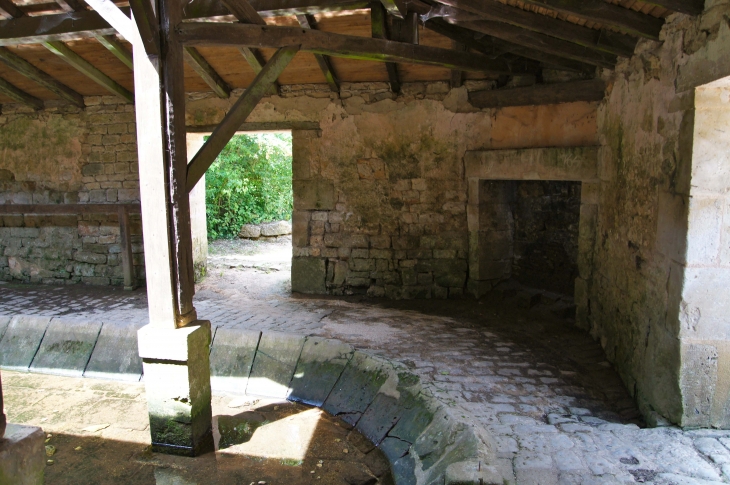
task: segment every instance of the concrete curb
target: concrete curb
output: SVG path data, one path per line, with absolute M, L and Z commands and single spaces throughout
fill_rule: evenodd
M 489 434 L 467 417 L 461 409 L 453 409 L 422 386 L 419 377 L 402 364 L 373 355 L 336 340 L 282 333 L 217 328 L 211 346 L 211 382 L 213 391 L 288 399 L 320 407 L 351 424 L 383 452 L 390 462 L 395 482 L 400 485 L 483 485 L 504 483 L 501 475 L 489 464 L 495 461 L 495 446 Z M 129 380 L 138 380 L 141 373 L 140 357 L 132 358 L 133 343 L 136 347 L 136 329 L 109 326 L 98 323 L 57 318 L 12 317 L 3 336 L 3 320 L 0 316 L 0 368 L 71 375 Z M 11 350 L 18 341 L 21 345 L 5 359 L 3 349 Z M 65 342 L 80 342 L 84 345 L 59 345 Z

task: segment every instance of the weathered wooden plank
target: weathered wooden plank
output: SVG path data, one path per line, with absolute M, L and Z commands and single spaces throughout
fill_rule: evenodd
M 132 10 L 118 7 L 114 4 L 112 0 L 85 0 L 94 10 L 100 16 L 114 28 L 117 33 L 133 44 L 141 42 L 139 30 L 134 20 L 130 18 Z
M 8 18 L 19 18 L 25 16 L 25 13 L 11 0 L 0 0 L 0 13 Z
M 124 64 L 131 69 L 133 68 L 133 62 L 132 53 L 128 51 L 122 43 L 113 35 L 98 35 L 94 37 Z
M 53 41 L 49 42 L 44 42 L 43 45 L 52 52 L 62 58 L 69 64 L 112 93 L 117 95 L 130 102 L 134 102 L 134 97 L 132 93 L 95 67 L 73 51 L 65 44 L 59 41 Z
M 191 47 L 184 47 L 184 53 L 185 59 L 188 63 L 196 72 L 211 88 L 216 95 L 223 99 L 230 97 L 231 88 L 195 48 Z
M 371 5 L 371 30 L 373 38 L 388 40 L 388 27 L 386 17 L 386 11 L 383 5 L 378 2 L 373 2 Z M 396 64 L 388 62 L 386 66 L 390 86 L 392 93 L 399 93 L 401 88 L 400 81 Z
M 247 0 L 221 0 L 223 3 L 240 22 L 261 25 L 266 25 L 266 23 L 259 13 L 253 8 Z
M 416 12 L 408 12 L 405 18 L 401 19 L 392 16 L 388 16 L 389 26 L 387 39 L 395 41 L 413 44 L 419 44 L 419 40 L 418 21 L 419 17 Z
M 546 8 L 571 15 L 607 26 L 611 26 L 631 35 L 658 40 L 660 31 L 664 23 L 664 20 L 600 0 L 522 0 L 526 3 Z
M 233 136 L 266 93 L 269 85 L 276 80 L 300 48 L 296 45 L 290 45 L 279 49 L 264 67 L 244 93 L 230 110 L 221 123 L 217 126 L 208 139 L 188 165 L 187 170 L 187 193 L 191 191 Z
M 2 78 L 0 78 L 0 92 L 13 100 L 31 107 L 36 110 L 43 109 L 44 106 L 43 101 L 23 91 Z
M 568 82 L 564 83 L 535 85 L 530 87 L 479 91 L 469 93 L 469 102 L 477 108 L 494 108 L 512 106 L 543 105 L 565 103 L 581 101 L 600 101 L 604 98 L 606 85 L 604 81 L 599 79 Z
M 645 3 L 665 8 L 674 12 L 683 13 L 694 16 L 701 14 L 704 10 L 705 0 L 641 0 Z
M 315 57 L 326 80 L 332 91 L 339 93 L 340 88 L 338 79 L 334 72 L 334 70 L 328 57 L 320 54 L 315 54 Z M 297 18 L 300 24 L 303 28 L 316 29 L 316 19 L 311 15 L 297 15 Z
M 136 279 L 134 271 L 134 267 L 130 228 L 129 213 L 124 205 L 120 205 L 118 211 L 118 218 L 120 229 L 120 234 L 121 264 L 123 273 L 124 287 L 125 290 L 132 290 L 136 288 Z
M 287 122 L 245 122 L 240 125 L 236 131 L 239 132 L 277 131 L 294 130 L 319 130 L 320 126 L 319 122 L 300 121 L 289 121 Z M 185 130 L 189 133 L 212 133 L 218 125 L 200 125 L 196 126 L 187 126 Z
M 500 39 L 538 51 L 584 63 L 607 68 L 613 68 L 617 61 L 616 55 L 590 49 L 577 44 L 501 22 L 486 20 L 474 21 L 456 22 L 456 25 L 475 31 L 484 33 Z
M 385 10 L 392 16 L 399 18 L 405 18 L 407 14 L 408 9 L 406 3 L 402 0 L 380 0 L 381 3 Z
M 81 108 L 84 108 L 84 103 L 83 96 L 34 66 L 24 59 L 4 47 L 0 47 L 0 60 L 13 69 L 44 87 L 60 97 Z
M 477 14 L 487 20 L 503 22 L 554 37 L 579 44 L 586 47 L 625 57 L 632 57 L 637 41 L 634 37 L 609 31 L 605 29 L 600 31 L 507 5 L 495 0 L 438 0 L 444 4 L 462 10 Z
M 160 55 L 160 37 L 158 21 L 155 12 L 152 7 L 150 0 L 130 0 L 130 5 L 135 23 L 144 46 L 145 51 L 148 56 L 156 56 Z
M 454 50 L 425 46 L 304 29 L 298 27 L 264 26 L 241 24 L 215 24 L 208 22 L 186 22 L 177 26 L 181 42 L 187 45 L 198 46 L 202 45 L 263 47 L 278 48 L 293 45 L 300 45 L 302 51 L 338 57 L 385 62 L 403 62 L 436 66 L 467 71 L 491 73 L 496 75 L 509 74 L 509 69 L 505 62 L 488 58 L 480 54 L 454 52 Z
M 140 204 L 0 204 L 0 214 L 58 215 L 69 214 L 113 214 L 118 212 L 120 206 L 124 206 L 125 210 L 131 214 L 139 214 L 141 211 Z

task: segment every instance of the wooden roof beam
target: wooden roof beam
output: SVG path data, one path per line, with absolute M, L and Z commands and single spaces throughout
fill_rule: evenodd
M 81 11 L 86 10 L 86 5 L 82 1 L 78 0 L 56 0 L 56 3 L 66 12 L 70 12 Z
M 130 0 L 130 5 L 133 19 L 136 24 L 145 52 L 149 56 L 160 56 L 160 37 L 159 26 L 155 12 L 152 7 L 150 0 Z
M 511 106 L 543 105 L 585 101 L 601 101 L 605 96 L 606 83 L 598 78 L 593 80 L 575 81 L 552 84 L 539 84 L 527 87 L 478 91 L 469 93 L 469 100 L 472 105 L 479 108 L 497 108 Z
M 386 18 L 386 10 L 381 3 L 373 2 L 371 5 L 371 30 L 373 38 L 387 40 L 389 37 L 388 28 Z M 392 92 L 396 94 L 400 92 L 401 86 L 397 65 L 391 62 L 387 62 L 385 65 L 387 72 L 390 87 Z
M 73 51 L 65 44 L 59 41 L 43 42 L 43 46 L 63 59 L 69 64 L 112 93 L 121 97 L 130 103 L 134 103 L 134 95 L 128 90 L 109 77 Z
M 24 12 L 11 0 L 0 0 L 0 13 L 7 18 L 19 18 L 25 16 L 25 12 Z
M 195 47 L 184 47 L 183 52 L 185 60 L 208 85 L 218 97 L 226 99 L 230 97 L 231 92 L 231 88 L 205 59 Z
M 494 75 L 511 74 L 506 61 L 490 59 L 480 54 L 458 52 L 453 50 L 319 31 L 297 27 L 267 26 L 202 22 L 183 22 L 176 27 L 180 42 L 190 46 L 214 45 L 221 46 L 240 46 L 278 48 L 290 45 L 301 45 L 302 51 L 346 58 L 384 62 L 402 62 L 434 66 L 473 72 L 482 72 Z
M 32 17 L 28 16 L 16 19 L 0 21 L 0 46 L 40 43 L 50 41 L 64 41 L 85 38 L 92 38 L 98 35 L 113 35 L 117 32 L 96 12 L 91 11 L 76 12 L 45 16 Z M 129 8 L 123 8 L 124 13 L 129 15 Z
M 270 85 L 276 80 L 299 50 L 299 46 L 291 45 L 279 49 L 264 67 L 237 102 L 231 108 L 224 118 L 187 166 L 187 175 L 186 179 L 187 191 L 190 192 L 212 164 L 225 146 L 255 108 L 258 103 L 269 90 Z
M 36 110 L 40 110 L 43 109 L 44 105 L 43 101 L 21 90 L 4 79 L 0 77 L 0 93 L 12 99 L 17 102 L 27 105 Z
M 439 0 L 440 3 L 465 11 L 476 14 L 487 20 L 498 21 L 575 43 L 585 47 L 624 57 L 632 56 L 638 39 L 627 35 L 605 30 L 598 30 L 592 29 L 504 4 L 495 0 Z
M 523 0 L 526 4 L 533 5 L 549 9 L 616 28 L 630 35 L 658 40 L 664 20 L 613 4 L 608 3 L 602 0 Z
M 314 54 L 314 55 L 325 78 L 327 83 L 332 91 L 339 93 L 340 89 L 339 82 L 333 68 L 329 57 L 321 54 Z M 317 23 L 315 18 L 311 15 L 302 14 L 297 16 L 298 21 L 303 28 L 316 29 Z
M 705 0 L 643 0 L 644 3 L 665 8 L 669 10 L 694 16 L 701 14 L 704 10 Z
M 4 47 L 0 47 L 0 60 L 21 74 L 37 83 L 60 97 L 81 108 L 85 107 L 83 96 L 55 79 L 16 54 Z

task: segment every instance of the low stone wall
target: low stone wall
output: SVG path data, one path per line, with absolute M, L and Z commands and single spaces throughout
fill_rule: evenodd
M 503 484 L 503 479 L 494 466 L 495 446 L 486 430 L 464 422 L 464 411 L 453 409 L 421 385 L 420 379 L 403 365 L 354 349 L 351 345 L 335 340 L 282 333 L 217 328 L 211 343 L 211 389 L 221 392 L 286 399 L 320 407 L 353 426 L 381 450 L 390 462 L 396 484 Z M 12 318 L 0 316 L 0 368 L 74 376 L 99 377 L 139 381 L 142 373 L 142 362 L 137 353 L 137 327 L 114 327 L 97 322 L 45 317 L 17 316 Z

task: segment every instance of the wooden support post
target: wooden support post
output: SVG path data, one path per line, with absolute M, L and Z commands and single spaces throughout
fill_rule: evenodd
M 135 276 L 131 239 L 129 216 L 126 206 L 121 205 L 118 210 L 118 216 L 120 228 L 120 239 L 122 263 L 124 282 L 124 290 L 132 290 L 137 287 L 136 274 Z
M 191 191 L 238 129 L 266 93 L 269 87 L 278 77 L 294 56 L 299 50 L 299 46 L 281 47 L 261 71 L 213 132 L 202 148 L 198 152 L 187 167 L 187 192 Z
M 3 399 L 2 386 L 1 375 L 0 378 L 0 441 L 4 436 L 6 425 L 6 415 L 4 414 Z

